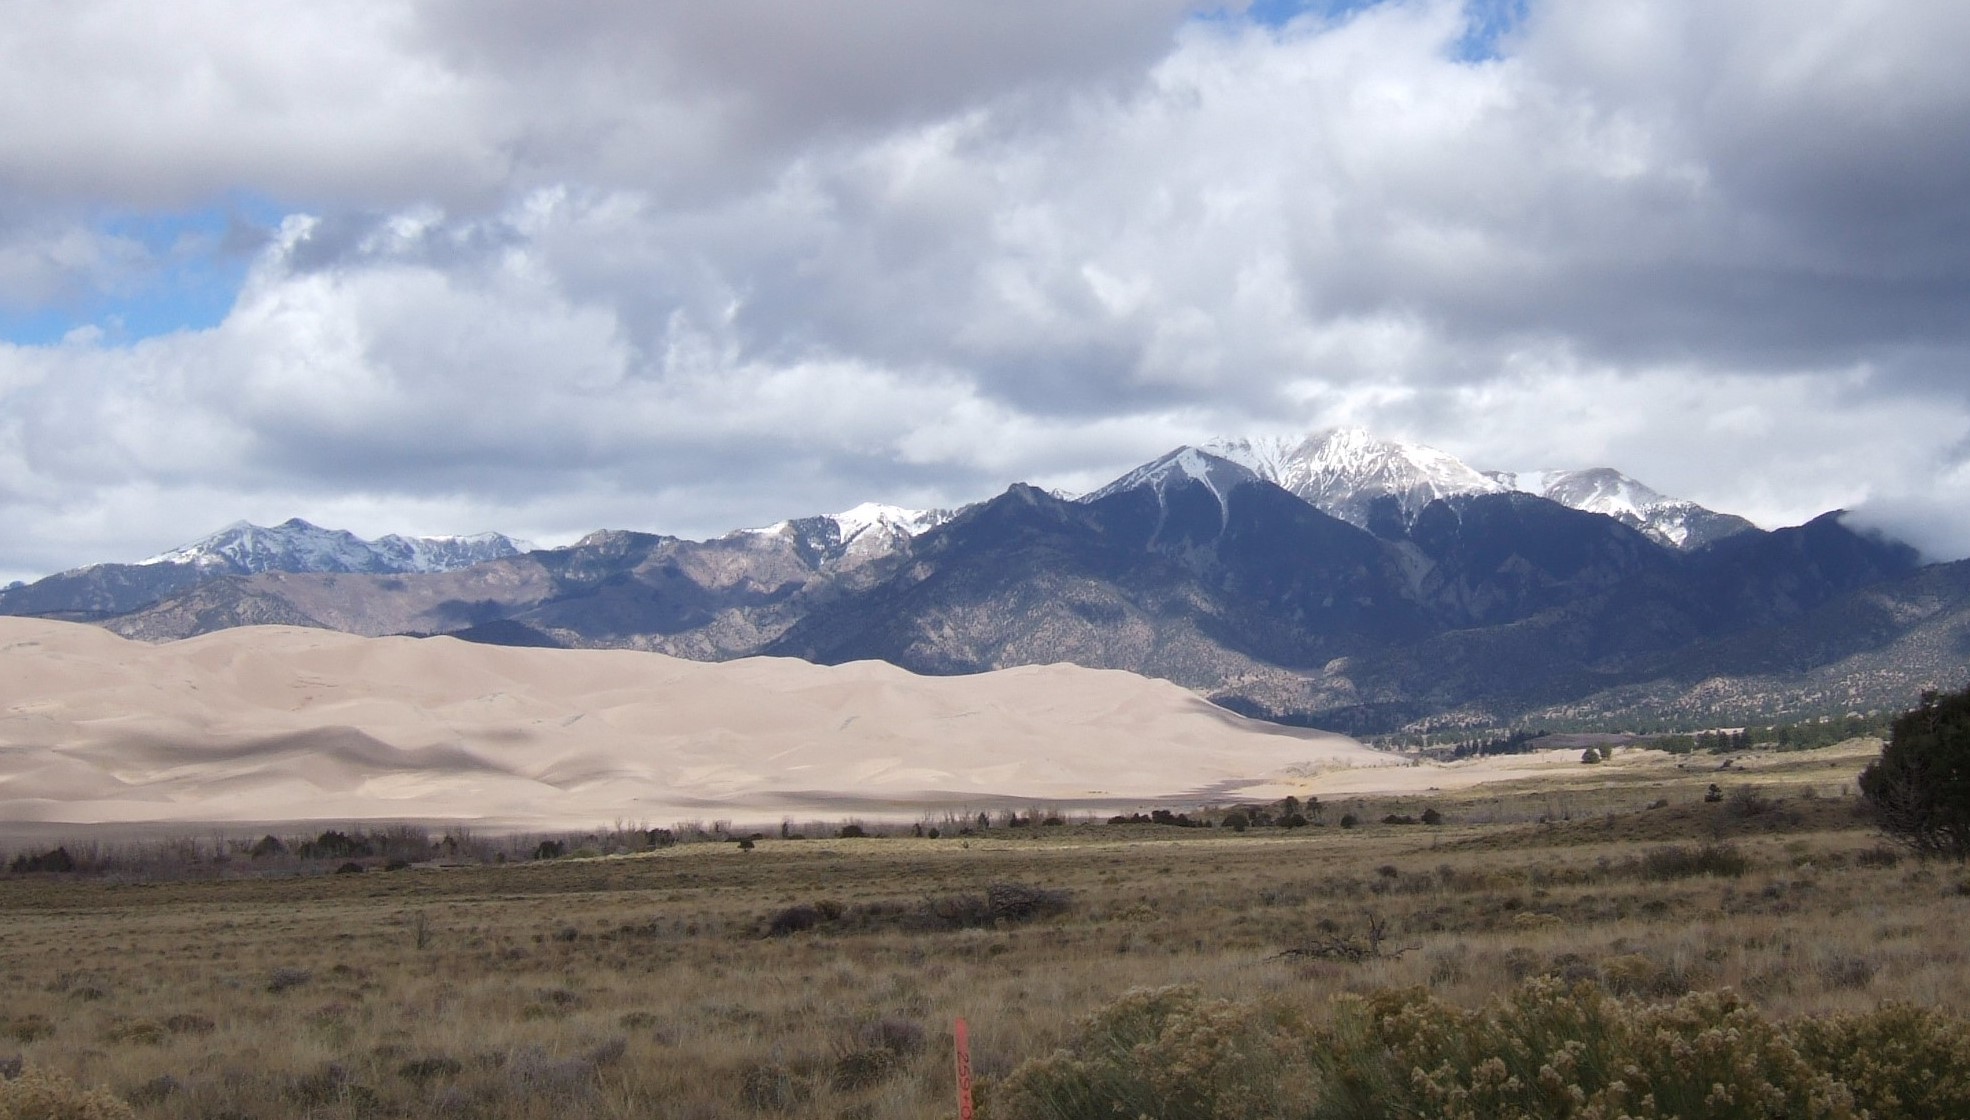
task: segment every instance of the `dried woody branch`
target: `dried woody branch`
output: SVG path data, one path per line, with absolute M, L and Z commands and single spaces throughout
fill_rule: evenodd
M 1366 934 L 1358 935 L 1337 932 L 1309 935 L 1297 945 L 1287 948 L 1269 959 L 1304 959 L 1335 960 L 1356 963 L 1382 959 L 1393 960 L 1410 951 L 1420 950 L 1421 945 L 1410 945 L 1397 948 L 1384 948 L 1390 932 L 1388 920 L 1370 912 L 1364 915 L 1367 925 Z

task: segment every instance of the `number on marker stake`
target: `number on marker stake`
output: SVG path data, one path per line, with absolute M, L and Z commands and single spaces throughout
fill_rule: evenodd
M 963 1018 L 956 1018 L 954 1030 L 959 1120 L 973 1120 L 972 1077 L 967 1024 Z

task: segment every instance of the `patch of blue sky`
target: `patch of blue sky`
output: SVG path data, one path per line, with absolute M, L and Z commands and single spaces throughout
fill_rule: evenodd
M 64 293 L 37 307 L 0 307 L 0 338 L 15 345 L 38 346 L 58 344 L 78 330 L 89 329 L 100 344 L 123 345 L 178 331 L 207 329 L 220 323 L 234 306 L 255 253 L 285 213 L 269 199 L 235 198 L 213 206 L 176 213 L 113 213 L 97 217 L 96 232 L 138 246 L 131 265 L 98 285 Z
M 1453 45 L 1453 56 L 1462 61 L 1479 62 L 1500 57 L 1502 44 L 1508 35 L 1525 21 L 1530 0 L 1465 0 L 1464 7 L 1466 31 Z M 1270 27 L 1281 27 L 1298 18 L 1309 15 L 1325 23 L 1342 21 L 1359 12 L 1387 3 L 1404 2 L 1400 0 L 1254 0 L 1241 12 L 1223 8 L 1207 11 L 1201 18 L 1215 20 L 1244 20 Z

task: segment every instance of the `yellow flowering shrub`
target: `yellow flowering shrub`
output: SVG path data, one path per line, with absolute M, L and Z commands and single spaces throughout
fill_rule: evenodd
M 1305 1115 L 1306 1064 L 1292 1040 L 1305 1030 L 1268 1017 L 1261 1010 L 1224 1000 L 1207 1000 L 1191 986 L 1132 991 L 1084 1023 L 1070 1046 L 1023 1065 L 991 1093 L 991 1115 L 1025 1120 L 1075 1120 L 1086 1117 L 1134 1120 L 1256 1120 Z M 1297 1093 L 1297 1105 L 1281 1097 Z
M 1335 1021 L 1315 1045 L 1323 1078 L 1316 1118 L 1361 1118 L 1400 1115 L 1456 1120 L 1558 1118 L 1655 1120 L 1659 1118 L 1835 1118 L 1855 1116 L 1848 1094 L 1833 1078 L 1810 1067 L 1779 1029 L 1730 993 L 1702 993 L 1659 1007 L 1625 1003 L 1586 983 L 1570 986 L 1549 977 L 1529 980 L 1509 996 L 1474 1011 L 1451 1007 L 1417 989 L 1338 998 Z
M 1940 1011 L 1893 1005 L 1866 1014 L 1775 1022 L 1731 991 L 1699 992 L 1660 1005 L 1619 998 L 1594 985 L 1541 976 L 1479 1009 L 1455 1008 L 1419 988 L 1337 996 L 1330 1021 L 1317 1026 L 1292 1015 L 1204 997 L 1189 987 L 1133 992 L 1086 1022 L 1069 1047 L 1020 1067 L 992 1100 L 994 1116 L 1040 1120 L 1205 1120 L 1288 1117 L 1324 1120 L 1836 1120 L 1970 1117 L 1970 1023 Z
M 136 1113 L 122 1100 L 103 1090 L 82 1090 L 60 1074 L 29 1068 L 12 1080 L 0 1080 L 0 1120 L 135 1120 Z
M 1934 1117 L 1970 1117 L 1970 1023 L 1937 1010 L 1892 1003 L 1868 1013 L 1799 1020 L 1792 1028 L 1800 1052 L 1847 1086 L 1856 1101 L 1875 1120 L 1895 1120 Z

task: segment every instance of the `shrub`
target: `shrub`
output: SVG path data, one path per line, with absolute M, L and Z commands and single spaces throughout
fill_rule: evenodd
M 1613 993 L 1655 998 L 1681 996 L 1691 991 L 1690 975 L 1683 969 L 1664 965 L 1645 955 L 1629 954 L 1615 956 L 1602 961 L 1598 970 L 1603 984 Z
M 1895 868 L 1899 863 L 1902 855 L 1891 847 L 1877 846 L 1859 853 L 1855 857 L 1856 864 L 1863 867 L 1878 868 Z
M 270 973 L 266 989 L 270 993 L 281 993 L 306 984 L 312 980 L 312 973 L 308 970 L 292 967 L 281 967 L 275 969 Z
M 1085 1022 L 1065 1049 L 1021 1065 L 991 1097 L 993 1116 L 1063 1120 L 1090 1120 L 1120 1116 L 1158 1120 L 1199 1117 L 1232 1120 L 1278 1116 L 1279 1096 L 1289 1086 L 1305 1087 L 1305 1077 L 1291 1076 L 1305 1061 L 1299 1050 L 1251 1009 L 1228 1001 L 1206 999 L 1192 987 L 1132 991 Z
M 354 837 L 336 830 L 326 830 L 315 839 L 301 843 L 298 854 L 303 858 L 344 859 L 376 855 L 373 845 L 366 838 Z
M 206 1016 L 189 1013 L 172 1014 L 164 1020 L 164 1027 L 173 1034 L 205 1035 L 213 1033 L 216 1029 L 215 1021 Z
M 1335 1023 L 1319 1035 L 1312 1049 L 1324 1077 L 1316 1116 L 1328 1120 L 1391 1116 L 1443 1117 L 1700 1116 L 1716 1120 L 1855 1116 L 1850 1093 L 1831 1076 L 1802 1058 L 1781 1029 L 1730 992 L 1695 994 L 1663 1007 L 1628 1005 L 1587 983 L 1570 987 L 1553 978 L 1536 978 L 1482 1009 L 1466 1011 L 1444 1004 L 1420 989 L 1338 997 Z
M 866 838 L 868 834 L 862 826 L 855 824 L 846 824 L 837 833 L 839 838 Z
M 591 1060 L 578 1057 L 553 1057 L 537 1046 L 527 1046 L 512 1052 L 505 1065 L 505 1073 L 509 1085 L 517 1094 L 565 1101 L 592 1093 L 596 1086 L 597 1068 Z
M 835 1058 L 830 1081 L 837 1090 L 854 1091 L 871 1087 L 887 1079 L 900 1069 L 901 1063 L 895 1053 L 883 1048 L 866 1048 L 845 1052 Z
M 58 1074 L 37 1069 L 25 1069 L 14 1079 L 0 1081 L 0 1120 L 135 1120 L 136 1114 L 128 1104 L 104 1090 L 84 1090 Z
M 0 1021 L 0 1036 L 11 1037 L 14 1041 L 25 1043 L 51 1036 L 55 1033 L 55 1024 L 45 1016 L 37 1014 L 30 1014 Z
M 102 1033 L 103 1041 L 141 1045 L 159 1045 L 166 1041 L 169 1033 L 164 1025 L 149 1019 L 119 1019 L 107 1025 Z
M 989 885 L 986 894 L 987 907 L 993 920 L 1015 923 L 1030 921 L 1064 912 L 1070 907 L 1070 895 L 1066 892 L 1017 883 L 1003 882 Z
M 820 913 L 814 906 L 802 904 L 786 908 L 773 915 L 768 921 L 767 936 L 783 936 L 812 929 L 821 923 L 822 917 Z
M 9 871 L 16 874 L 29 873 L 69 873 L 76 870 L 76 862 L 64 846 L 36 855 L 19 855 L 9 864 Z
M 1739 877 L 1748 869 L 1749 861 L 1735 846 L 1727 843 L 1713 843 L 1694 848 L 1683 845 L 1668 845 L 1652 849 L 1644 855 L 1642 865 L 1645 876 L 1658 879 L 1673 879 L 1707 875 Z
M 746 1067 L 741 1074 L 741 1096 L 744 1104 L 757 1111 L 788 1111 L 809 1096 L 808 1086 L 787 1067 L 776 1063 L 756 1063 Z
M 926 1032 L 924 1027 L 916 1021 L 895 1016 L 888 1016 L 862 1024 L 855 1033 L 856 1042 L 865 1048 L 886 1050 L 900 1057 L 921 1053 L 926 1048 Z
M 1801 1056 L 1842 1082 L 1856 1103 L 1876 1120 L 1925 1117 L 1970 1116 L 1970 1024 L 1936 1010 L 1889 1003 L 1871 1012 L 1798 1021 L 1791 1031 Z
M 1188 987 L 1132 992 L 1086 1021 L 1054 1055 L 1026 1062 L 991 1096 L 992 1116 L 1070 1120 L 1100 1117 L 1374 1120 L 1395 1116 L 1440 1120 L 1681 1117 L 1723 1120 L 1847 1120 L 1864 1115 L 1883 1120 L 1970 1116 L 1970 1022 L 1941 1011 L 1891 1004 L 1863 1014 L 1775 1022 L 1730 991 L 1687 994 L 1669 1004 L 1645 1004 L 1618 998 L 1593 985 L 1544 975 L 1475 1010 L 1451 1006 L 1419 988 L 1337 996 L 1331 1021 L 1318 1027 L 1288 1013 L 1204 998 Z M 1602 968 L 1638 978 L 1657 969 L 1641 958 L 1616 958 Z
M 399 1077 L 421 1084 L 437 1079 L 455 1077 L 463 1070 L 463 1064 L 457 1059 L 442 1055 L 435 1055 L 411 1059 L 400 1064 L 396 1071 Z
M 1868 958 L 1861 956 L 1837 956 L 1822 961 L 1817 969 L 1821 979 L 1829 988 L 1844 989 L 1864 988 L 1871 983 L 1877 971 L 1877 966 Z
M 1423 824 L 1430 826 L 1436 826 L 1441 824 L 1443 820 L 1443 815 L 1438 809 L 1431 807 L 1424 810 L 1419 818 Z
M 1859 779 L 1859 791 L 1877 825 L 1886 833 L 1922 853 L 1951 856 L 1960 860 L 1970 857 L 1970 688 L 1949 694 L 1924 693 L 1920 705 L 1896 718 L 1880 756 L 1866 767 Z
M 1727 797 L 1726 811 L 1736 818 L 1747 819 L 1765 814 L 1776 808 L 1778 804 L 1775 800 L 1765 797 L 1757 785 L 1742 785 L 1734 788 Z
M 1358 817 L 1352 813 L 1346 813 L 1340 818 L 1339 825 L 1344 829 L 1351 829 L 1357 827 L 1359 823 Z

